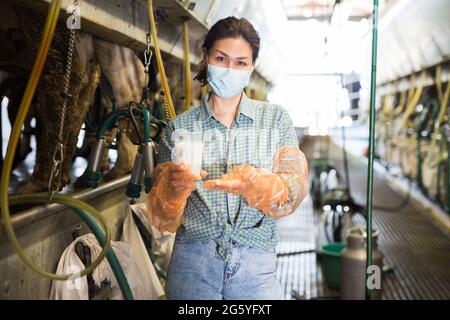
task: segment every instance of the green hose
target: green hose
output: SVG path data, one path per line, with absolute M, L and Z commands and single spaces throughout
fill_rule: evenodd
M 110 232 L 106 232 L 103 230 L 108 230 L 105 218 L 98 213 L 94 208 L 87 204 L 80 201 L 69 197 L 56 194 L 52 197 L 54 202 L 66 205 L 76 212 L 80 218 L 84 221 L 102 246 L 102 251 L 94 262 L 80 273 L 80 277 L 84 276 L 93 272 L 94 269 L 101 263 L 105 256 L 109 262 L 116 278 L 122 293 L 126 300 L 133 300 L 133 296 L 130 288 L 119 262 L 113 250 L 110 246 L 111 237 L 110 236 Z M 21 203 L 46 203 L 48 200 L 48 193 L 35 193 L 37 194 L 21 195 L 15 195 L 10 197 L 10 204 L 13 205 Z M 73 277 L 73 275 L 58 275 L 59 279 L 56 280 L 66 280 Z M 32 264 L 32 269 L 36 268 Z M 100 224 L 95 220 L 97 219 L 100 223 Z
M 122 268 L 116 255 L 115 254 L 114 250 L 110 247 L 107 252 L 107 258 L 110 265 L 117 281 L 121 290 L 123 296 L 125 300 L 134 300 L 133 295 L 128 282 Z M 75 207 L 71 207 L 78 215 L 88 226 L 95 236 L 101 245 L 106 245 L 106 238 L 105 234 L 96 220 L 92 218 L 92 216 L 88 214 L 84 211 L 80 209 Z
M 112 129 L 115 125 L 119 117 L 129 117 L 129 111 L 125 109 L 120 109 L 122 110 L 117 110 L 110 113 L 109 113 L 101 123 L 97 133 L 97 139 L 101 139 L 105 138 L 106 133 Z
M 142 108 L 141 111 L 144 123 L 144 141 L 147 142 L 151 142 L 150 125 L 150 114 L 147 108 Z
M 131 116 L 128 110 L 124 109 L 120 109 L 112 112 L 107 115 L 100 125 L 99 129 L 97 133 L 97 139 L 101 139 L 105 138 L 106 133 L 112 129 L 115 125 L 117 121 L 120 117 L 130 118 Z M 150 114 L 146 108 L 143 108 L 140 110 L 142 115 L 144 123 L 144 138 L 147 143 L 151 141 L 150 128 L 150 124 L 153 120 L 153 122 L 160 126 L 164 126 L 166 125 L 164 121 L 161 121 Z
M 371 290 L 367 285 L 367 280 L 368 276 L 367 271 L 368 267 L 372 265 L 372 213 L 373 191 L 373 175 L 374 153 L 375 122 L 375 108 L 376 86 L 377 58 L 377 42 L 378 8 L 378 0 L 373 0 L 373 11 L 372 22 L 373 26 L 372 31 L 372 43 L 371 66 L 371 76 L 370 99 L 370 108 L 369 131 L 369 141 L 368 164 L 367 196 L 367 207 L 366 230 L 367 237 L 366 240 L 367 251 L 366 268 L 366 279 L 365 283 L 366 293 L 366 300 L 371 300 Z
M 106 234 L 103 249 L 98 258 L 89 266 L 80 273 L 80 276 L 84 276 L 92 272 L 97 267 L 107 254 L 111 239 L 111 236 L 104 218 L 99 214 L 97 210 L 88 204 L 72 198 L 58 194 L 54 194 L 52 201 L 71 207 L 76 207 L 86 212 L 88 212 L 98 220 L 106 231 Z M 16 237 L 9 217 L 3 211 L 3 225 L 8 234 L 12 245 L 16 253 L 26 266 L 40 275 L 53 280 L 66 280 L 74 277 L 74 274 L 68 274 L 64 275 L 54 274 L 41 270 L 32 263 L 24 253 Z M 44 192 L 45 193 L 39 193 L 24 195 L 14 195 L 8 198 L 11 205 L 26 203 L 47 203 L 49 198 L 49 194 Z M 12 232 L 12 238 L 10 234 L 10 232 Z

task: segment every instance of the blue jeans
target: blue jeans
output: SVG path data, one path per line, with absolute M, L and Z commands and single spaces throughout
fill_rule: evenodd
M 234 244 L 231 250 L 231 257 L 229 262 L 223 260 L 216 255 L 217 244 L 212 240 L 202 241 L 186 238 L 178 234 L 175 243 L 168 271 L 168 276 L 166 284 L 166 297 L 170 300 L 262 300 L 270 299 L 275 300 L 281 299 L 281 285 L 275 277 L 276 265 L 276 255 L 274 250 L 270 252 L 257 248 Z

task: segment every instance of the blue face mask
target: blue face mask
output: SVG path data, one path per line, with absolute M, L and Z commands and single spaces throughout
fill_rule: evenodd
M 238 94 L 248 85 L 250 77 L 252 70 L 235 70 L 237 69 L 219 67 L 209 64 L 208 65 L 208 75 L 207 80 L 214 93 L 218 96 L 225 99 L 230 99 Z

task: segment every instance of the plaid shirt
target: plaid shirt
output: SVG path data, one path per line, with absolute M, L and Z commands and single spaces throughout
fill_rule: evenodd
M 172 161 L 174 144 L 171 137 L 174 130 L 183 129 L 190 131 L 201 130 L 204 144 L 202 167 L 209 174 L 203 179 L 215 179 L 232 170 L 235 166 L 246 163 L 254 166 L 271 170 L 272 166 L 272 158 L 277 150 L 283 145 L 298 146 L 298 142 L 292 122 L 286 110 L 279 106 L 265 102 L 250 99 L 243 93 L 238 108 L 238 113 L 230 129 L 223 125 L 214 115 L 207 102 L 210 95 L 208 93 L 201 105 L 179 115 L 164 129 L 157 158 L 159 164 L 168 161 Z M 218 245 L 216 254 L 228 261 L 231 244 L 236 243 L 256 247 L 269 251 L 274 249 L 278 240 L 276 221 L 259 210 L 249 206 L 244 197 L 226 193 L 219 190 L 205 190 L 202 181 L 197 181 L 197 189 L 189 197 L 184 211 L 183 224 L 178 230 L 185 237 L 201 240 L 214 240 Z

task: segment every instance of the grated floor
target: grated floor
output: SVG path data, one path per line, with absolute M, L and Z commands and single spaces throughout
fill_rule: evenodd
M 318 215 L 314 213 L 311 199 L 308 195 L 308 197 L 301 206 L 294 214 L 279 220 L 278 224 L 279 232 L 279 243 L 277 249 L 278 258 L 277 265 L 277 277 L 280 281 L 284 290 L 284 299 L 309 299 L 321 297 L 328 297 L 337 296 L 338 292 L 327 287 L 322 275 L 319 262 L 315 252 L 308 252 L 315 250 L 316 241 L 315 236 L 316 229 L 315 224 L 317 223 Z M 300 254 L 288 254 L 295 252 L 305 252 Z
M 450 235 L 438 228 L 422 213 L 409 203 L 400 210 L 394 212 L 375 208 L 373 214 L 373 223 L 380 233 L 378 244 L 385 257 L 384 262 L 388 265 L 394 267 L 394 273 L 386 274 L 383 280 L 383 299 L 450 299 Z M 337 297 L 339 293 L 335 290 L 327 288 L 322 275 L 320 265 L 315 252 L 310 252 L 294 255 L 282 255 L 278 257 L 277 275 L 284 289 L 284 299 L 311 299 L 324 297 L 329 298 Z M 290 216 L 282 219 L 278 222 L 280 241 L 276 251 L 280 254 L 298 251 L 315 250 L 315 231 L 319 213 L 313 211 L 312 200 L 308 197 L 298 210 Z M 364 203 L 366 196 L 366 179 L 367 165 L 358 159 L 350 157 L 349 161 L 351 188 L 352 195 L 358 203 Z M 403 201 L 403 196 L 398 194 L 389 187 L 381 175 L 375 174 L 374 187 L 374 205 L 381 204 L 386 207 L 394 207 Z M 330 154 L 339 171 L 343 172 L 339 148 L 331 146 Z M 307 140 L 302 149 L 309 159 L 312 154 L 312 142 Z M 363 224 L 364 220 L 359 217 L 355 217 L 355 224 Z

